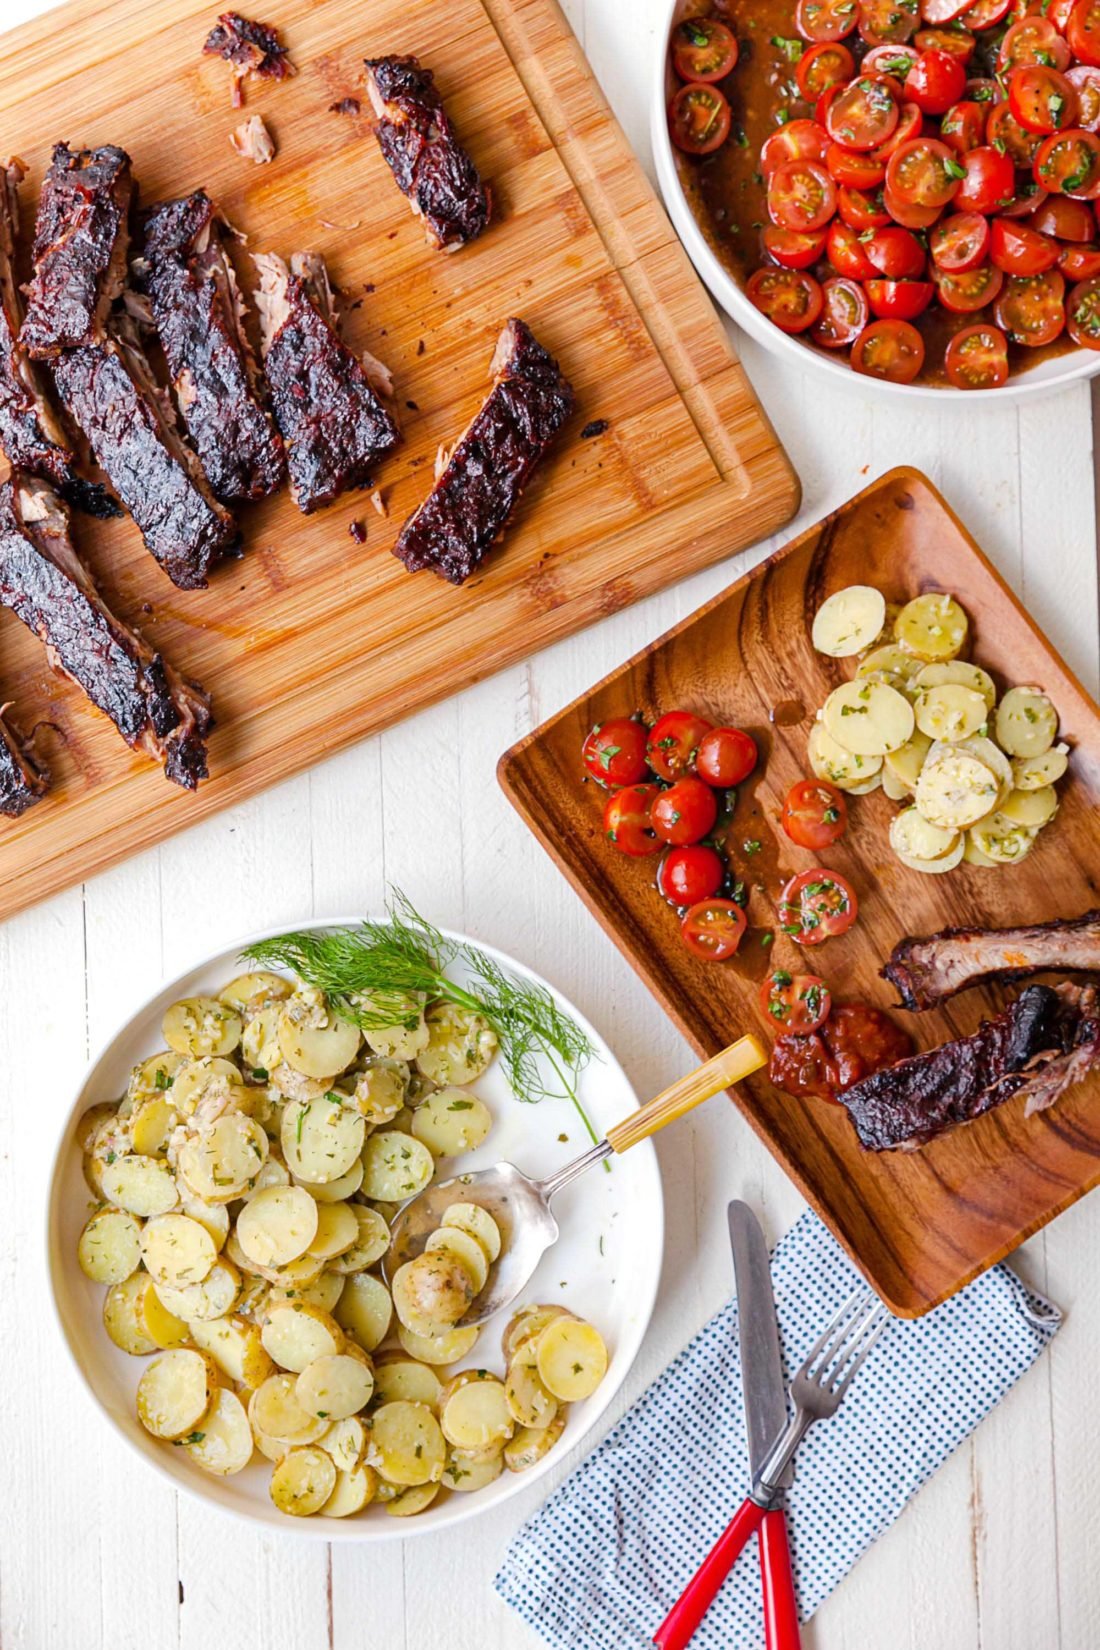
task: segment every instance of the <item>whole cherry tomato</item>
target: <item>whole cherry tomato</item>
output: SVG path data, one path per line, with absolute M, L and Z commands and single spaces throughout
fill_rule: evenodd
M 676 781 L 653 801 L 651 812 L 652 825 L 659 837 L 668 844 L 681 845 L 697 843 L 713 828 L 717 817 L 717 801 L 713 789 L 700 778 L 689 775 Z
M 721 727 L 712 729 L 700 740 L 695 768 L 696 773 L 709 784 L 721 788 L 729 788 L 742 783 L 752 772 L 758 763 L 758 749 L 751 735 L 738 728 Z
M 582 747 L 582 760 L 589 775 L 605 786 L 620 786 L 641 783 L 647 776 L 646 744 L 648 731 L 642 721 L 632 718 L 615 718 L 594 727 L 587 736 Z
M 661 793 L 655 784 L 637 784 L 615 791 L 608 797 L 604 811 L 604 831 L 608 839 L 618 851 L 630 857 L 641 858 L 660 851 L 662 845 L 655 831 L 652 820 L 652 806 Z

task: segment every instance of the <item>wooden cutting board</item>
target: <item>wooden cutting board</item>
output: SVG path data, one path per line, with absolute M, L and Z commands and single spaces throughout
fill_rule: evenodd
M 775 1035 L 759 1004 L 758 985 L 771 966 L 821 973 L 839 999 L 862 999 L 891 1011 L 896 996 L 878 972 L 900 937 L 955 926 L 993 927 L 1074 916 L 1100 904 L 1100 712 L 936 490 L 915 470 L 889 473 L 653 644 L 507 753 L 499 769 L 508 797 L 700 1055 L 709 1057 L 746 1029 Z M 929 589 L 954 593 L 971 618 L 971 657 L 994 674 L 999 688 L 1035 682 L 1051 695 L 1072 750 L 1069 773 L 1058 785 L 1060 811 L 1021 864 L 992 870 L 964 866 L 938 877 L 907 871 L 889 849 L 887 831 L 896 808 L 881 791 L 849 800 L 849 830 L 822 858 L 853 881 L 861 907 L 855 928 L 808 955 L 775 930 L 774 896 L 787 877 L 814 864 L 815 856 L 793 846 L 777 824 L 788 787 L 809 773 L 805 749 L 813 712 L 851 669 L 812 650 L 809 623 L 825 595 L 854 582 L 873 584 L 898 603 Z M 1050 1110 L 1025 1119 L 1022 1097 L 914 1152 L 866 1153 L 841 1106 L 785 1096 L 760 1072 L 734 1091 L 742 1112 L 893 1311 L 911 1317 L 929 1310 L 1004 1256 L 1100 1180 L 1100 1072 L 1074 1087 Z M 681 942 L 676 915 L 655 892 L 653 861 L 631 861 L 615 851 L 602 835 L 602 791 L 581 783 L 580 744 L 592 724 L 641 709 L 648 721 L 676 706 L 751 731 L 761 750 L 761 765 L 740 792 L 730 839 L 734 862 L 750 887 L 750 934 L 736 958 L 720 965 L 696 961 Z M 972 1031 L 1018 988 L 966 991 L 941 1012 L 893 1015 L 924 1049 Z
M 178 792 L 45 664 L 43 651 L 10 613 L 0 614 L 0 696 L 24 730 L 43 722 L 39 745 L 55 776 L 51 795 L 17 822 L 0 819 L 0 919 L 774 530 L 797 509 L 798 483 L 663 212 L 608 108 L 554 0 L 266 0 L 259 14 L 279 27 L 300 73 L 287 83 L 249 83 L 245 111 L 231 109 L 228 65 L 200 54 L 218 8 L 191 0 L 76 0 L 1 39 L 0 114 L 4 145 L 30 163 L 25 233 L 52 142 L 121 144 L 131 153 L 145 203 L 206 186 L 255 250 L 319 249 L 345 295 L 347 341 L 376 353 L 392 368 L 405 440 L 376 475 L 388 518 L 357 493 L 307 521 L 283 494 L 242 513 L 245 557 L 217 571 L 207 592 L 180 593 L 156 567 L 131 523 L 76 523 L 77 539 L 112 605 L 212 694 L 218 725 L 211 743 L 212 778 L 194 797 Z M 526 318 L 577 387 L 578 411 L 483 571 L 457 591 L 427 572 L 410 577 L 389 552 L 401 523 L 430 488 L 435 451 L 459 432 L 483 397 L 495 335 L 509 314 Z M 481 240 L 450 257 L 431 251 L 383 162 L 367 120 L 331 111 L 333 102 L 360 94 L 363 56 L 413 51 L 434 71 L 460 133 L 492 187 L 499 218 Z M 232 152 L 228 134 L 247 113 L 261 113 L 279 146 L 275 162 L 259 169 Z M 607 432 L 582 440 L 582 427 L 603 418 Z M 365 547 L 348 536 L 353 519 L 366 524 Z

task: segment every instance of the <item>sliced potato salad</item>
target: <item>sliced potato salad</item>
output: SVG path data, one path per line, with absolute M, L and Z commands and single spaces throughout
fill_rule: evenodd
M 1001 697 L 989 672 L 964 657 L 970 629 L 966 612 L 950 593 L 926 593 L 897 608 L 869 586 L 851 586 L 831 594 L 816 613 L 811 634 L 815 648 L 832 657 L 858 659 L 854 677 L 833 690 L 817 714 L 807 748 L 814 775 L 855 796 L 880 788 L 903 808 L 890 823 L 890 844 L 900 862 L 924 874 L 944 874 L 963 862 L 982 867 L 1012 865 L 1027 857 L 1039 832 L 1058 812 L 1056 784 L 1068 767 L 1068 747 L 1058 740 L 1058 715 L 1049 698 L 1038 686 L 1010 686 Z
M 568 1405 L 590 1396 L 607 1370 L 607 1352 L 599 1333 L 560 1305 L 523 1307 L 504 1331 L 504 1373 L 478 1368 L 447 1372 L 473 1352 L 480 1330 L 455 1327 L 485 1283 L 503 1242 L 493 1216 L 471 1200 L 453 1203 L 421 1255 L 396 1272 L 392 1294 L 380 1272 L 395 1209 L 433 1180 L 437 1166 L 481 1145 L 493 1123 L 485 1101 L 455 1080 L 478 1078 L 496 1055 L 496 1036 L 483 1018 L 446 1004 L 413 1002 L 403 1023 L 366 1034 L 333 1013 L 323 994 L 275 973 L 253 972 L 234 979 L 218 995 L 175 1002 L 163 1017 L 164 1051 L 135 1066 L 121 1101 L 93 1106 L 77 1125 L 86 1181 L 96 1200 L 79 1239 L 77 1261 L 88 1279 L 105 1286 L 103 1327 L 116 1347 L 147 1360 L 136 1385 L 136 1415 L 149 1434 L 216 1477 L 240 1472 L 259 1456 L 271 1464 L 271 1501 L 288 1516 L 349 1517 L 376 1503 L 391 1517 L 412 1517 L 447 1493 L 469 1493 L 539 1462 L 563 1433 Z

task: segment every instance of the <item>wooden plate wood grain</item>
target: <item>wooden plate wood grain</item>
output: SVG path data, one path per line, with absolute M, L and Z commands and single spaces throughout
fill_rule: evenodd
M 509 751 L 500 761 L 500 781 L 512 803 L 700 1055 L 708 1056 L 744 1030 L 769 1030 L 758 1001 L 757 984 L 771 966 L 802 966 L 825 976 L 838 999 L 860 998 L 890 1009 L 895 996 L 878 972 L 899 937 L 957 925 L 993 926 L 1072 916 L 1100 903 L 1100 711 L 943 499 L 921 473 L 905 468 L 890 472 L 676 627 Z M 788 786 L 809 773 L 805 747 L 814 711 L 851 666 L 815 653 L 810 642 L 811 617 L 825 596 L 852 582 L 872 583 L 897 602 L 931 589 L 954 592 L 971 618 L 971 656 L 994 674 L 999 688 L 1033 682 L 1051 694 L 1072 752 L 1058 817 L 1021 865 L 993 870 L 964 866 L 938 878 L 908 871 L 889 850 L 886 830 L 896 807 L 880 792 L 850 800 L 850 829 L 823 858 L 853 881 L 861 904 L 856 928 L 807 955 L 776 930 L 773 898 L 783 878 L 814 863 L 814 856 L 787 841 L 777 822 Z M 733 1094 L 742 1112 L 893 1311 L 909 1317 L 925 1313 L 1001 1258 L 1100 1181 L 1100 1074 L 1072 1088 L 1052 1109 L 1026 1119 L 1017 1099 L 911 1153 L 865 1153 L 841 1106 L 791 1099 L 758 1073 Z M 640 709 L 648 720 L 677 705 L 749 730 L 760 744 L 761 764 L 739 794 L 730 845 L 750 893 L 750 932 L 738 956 L 722 966 L 696 961 L 681 943 L 676 914 L 653 890 L 655 860 L 629 860 L 602 837 L 600 788 L 581 782 L 580 745 L 591 724 Z M 1002 1008 L 1012 988 L 969 991 L 938 1013 L 894 1015 L 924 1049 L 973 1030 L 982 1016 Z

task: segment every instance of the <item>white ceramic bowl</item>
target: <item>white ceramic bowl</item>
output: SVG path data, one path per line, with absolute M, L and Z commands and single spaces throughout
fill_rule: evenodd
M 775 327 L 758 311 L 710 246 L 685 195 L 678 172 L 678 161 L 669 136 L 665 109 L 677 80 L 668 61 L 668 43 L 672 27 L 686 11 L 685 0 L 671 0 L 664 11 L 664 26 L 658 33 L 651 87 L 651 138 L 656 170 L 666 208 L 694 266 L 720 307 L 740 326 L 770 350 L 809 371 L 827 375 L 834 384 L 842 384 L 858 393 L 943 403 L 945 397 L 968 403 L 985 399 L 1002 403 L 1040 396 L 1100 372 L 1100 351 L 1080 349 L 1046 360 L 1021 374 L 1014 374 L 1001 389 L 963 392 L 948 386 L 925 384 L 902 385 L 853 373 L 845 358 L 835 359 Z
M 591 1399 L 573 1407 L 562 1439 L 537 1466 L 522 1474 L 503 1473 L 488 1489 L 472 1495 L 452 1493 L 421 1515 L 399 1521 L 375 1507 L 352 1519 L 291 1518 L 277 1512 L 269 1498 L 270 1465 L 257 1459 L 242 1473 L 223 1479 L 207 1475 L 169 1445 L 156 1442 L 137 1422 L 134 1407 L 137 1382 L 145 1362 L 116 1349 L 101 1325 L 104 1288 L 88 1281 L 76 1262 L 76 1244 L 90 1204 L 75 1136 L 77 1120 L 90 1105 L 122 1094 L 133 1063 L 163 1047 L 159 1026 L 165 1008 L 177 998 L 209 991 L 241 971 L 240 948 L 277 928 L 228 948 L 160 988 L 131 1014 L 93 1062 L 65 1115 L 51 1175 L 47 1222 L 48 1267 L 57 1321 L 76 1370 L 114 1431 L 168 1482 L 204 1503 L 276 1531 L 316 1540 L 369 1543 L 441 1530 L 496 1507 L 546 1475 L 594 1427 L 611 1403 L 633 1363 L 651 1315 L 660 1273 L 663 1244 L 663 1207 L 656 1153 L 647 1141 L 615 1161 L 610 1174 L 598 1167 L 554 1200 L 563 1236 L 545 1258 L 523 1299 L 561 1301 L 599 1326 L 612 1353 L 606 1378 Z M 505 1158 L 540 1176 L 584 1151 L 588 1141 L 576 1113 L 566 1100 L 527 1105 L 512 1099 L 499 1058 L 475 1087 L 494 1111 L 494 1126 L 484 1146 L 460 1161 L 474 1169 Z M 628 1079 L 600 1035 L 551 987 L 556 1002 L 585 1028 L 599 1054 L 580 1076 L 579 1095 L 599 1132 L 637 1108 L 637 1100 Z M 499 1338 L 508 1313 L 488 1322 L 469 1362 L 503 1369 Z M 479 947 L 514 974 L 542 984 L 531 970 L 487 946 Z M 352 918 L 311 922 L 311 929 L 342 925 Z

